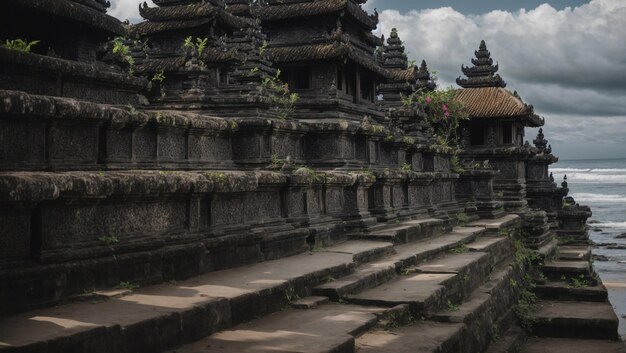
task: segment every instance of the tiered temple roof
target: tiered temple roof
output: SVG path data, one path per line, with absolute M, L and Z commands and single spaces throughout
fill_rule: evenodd
M 543 126 L 544 120 L 535 114 L 533 106 L 525 103 L 517 93 L 512 93 L 504 88 L 506 84 L 499 74 L 495 74 L 498 70 L 498 65 L 493 65 L 493 61 L 484 41 L 481 41 L 479 50 L 475 52 L 476 59 L 471 60 L 475 66 L 470 68 L 463 66 L 462 70 L 468 79 L 457 79 L 457 83 L 464 88 L 457 91 L 457 98 L 463 103 L 468 114 L 473 118 L 496 118 L 520 120 L 525 126 L 534 127 Z
M 201 2 L 201 3 L 191 0 L 184 2 L 178 2 L 174 5 L 169 4 L 158 7 L 150 8 L 145 2 L 139 7 L 140 15 L 148 21 L 141 23 L 134 27 L 134 32 L 138 35 L 143 36 L 184 29 L 193 29 L 207 24 L 216 25 L 231 31 L 250 26 L 251 22 L 243 18 L 235 16 L 225 10 L 224 5 L 221 1 Z
M 401 40 L 398 35 L 397 30 L 393 28 L 381 55 L 382 66 L 390 72 L 391 76 L 386 82 L 379 85 L 379 92 L 383 94 L 384 98 L 381 106 L 399 106 L 401 103 L 401 95 L 409 95 L 416 90 L 421 89 L 435 89 L 435 84 L 431 78 L 426 62 L 423 60 L 419 68 L 414 65 L 409 66 L 408 58 Z
M 480 42 L 479 50 L 475 52 L 476 59 L 472 59 L 473 67 L 468 67 L 462 66 L 462 71 L 468 78 L 463 80 L 460 76 L 457 80 L 457 84 L 464 88 L 489 87 L 506 87 L 506 83 L 497 72 L 499 68 L 498 64 L 493 65 L 493 60 L 484 40 Z
M 290 0 L 292 1 L 274 0 L 269 0 L 268 5 L 260 8 L 256 11 L 256 15 L 263 21 L 267 21 L 314 16 L 326 15 L 339 13 L 352 19 L 365 29 L 372 30 L 376 29 L 378 22 L 378 14 L 370 15 L 361 8 L 360 4 L 366 1 L 344 0 L 328 0 L 306 1 Z
M 49 49 L 58 56 L 72 60 L 78 57 L 89 57 L 90 61 L 95 60 L 94 48 L 110 37 L 123 36 L 127 33 L 121 22 L 114 18 L 105 14 L 108 2 L 101 0 L 60 0 L 56 1 L 36 0 L 3 0 L 0 15 L 0 30 L 5 38 L 35 38 L 41 42 L 34 51 L 44 53 Z M 52 17 L 57 20 L 56 25 L 50 27 L 43 33 L 37 30 L 43 23 L 48 23 Z M 76 54 L 87 51 L 93 52 L 89 55 Z
M 383 56 L 384 64 L 383 64 L 386 68 L 407 69 L 408 67 L 408 58 L 404 47 L 401 39 L 399 38 L 398 33 L 396 28 L 393 28 L 387 41 L 387 45 L 384 46 L 384 52 Z

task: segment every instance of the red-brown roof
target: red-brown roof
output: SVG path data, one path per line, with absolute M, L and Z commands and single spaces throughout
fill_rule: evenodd
M 467 112 L 471 118 L 521 118 L 529 121 L 532 126 L 539 126 L 543 125 L 542 119 L 535 114 L 532 106 L 526 104 L 518 97 L 501 87 L 482 87 L 478 88 L 467 88 L 458 90 L 456 96 L 464 105 Z

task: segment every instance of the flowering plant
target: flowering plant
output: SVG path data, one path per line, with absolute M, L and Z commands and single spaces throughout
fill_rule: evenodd
M 434 91 L 425 89 L 418 90 L 408 96 L 403 96 L 403 102 L 406 107 L 418 112 L 427 119 L 433 129 L 438 143 L 444 145 L 448 146 L 457 142 L 457 131 L 462 120 L 466 120 L 470 117 L 465 110 L 463 105 L 456 97 L 456 91 L 452 88 Z

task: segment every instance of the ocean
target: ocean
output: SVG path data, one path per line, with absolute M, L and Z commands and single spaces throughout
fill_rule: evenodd
M 555 181 L 560 185 L 564 175 L 567 175 L 570 192 L 578 204 L 590 206 L 594 215 L 589 219 L 590 233 L 590 239 L 599 245 L 592 250 L 595 256 L 594 267 L 609 291 L 609 298 L 613 306 L 620 317 L 620 334 L 626 340 L 626 159 L 563 160 L 552 166 L 549 170 L 554 173 Z M 625 249 L 610 249 L 608 244 L 623 245 Z

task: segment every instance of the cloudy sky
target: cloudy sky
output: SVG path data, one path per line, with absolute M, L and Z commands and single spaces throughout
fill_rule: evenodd
M 409 0 L 369 0 L 366 6 L 369 11 L 377 9 L 380 15 L 378 34 L 388 34 L 393 27 L 397 28 L 412 58 L 426 60 L 431 68 L 438 71 L 441 85 L 450 86 L 461 73 L 461 64 L 470 65 L 470 61 L 482 38 L 486 41 L 493 58 L 500 63 L 500 74 L 508 83 L 507 88 L 518 91 L 526 102 L 535 106 L 536 112 L 546 118 L 545 132 L 556 153 L 564 159 L 626 157 L 626 0 L 548 0 L 548 2 L 536 0 Z M 138 21 L 137 7 L 141 0 L 112 0 L 111 15 L 134 22 Z M 526 138 L 531 141 L 537 132 L 529 130 Z

